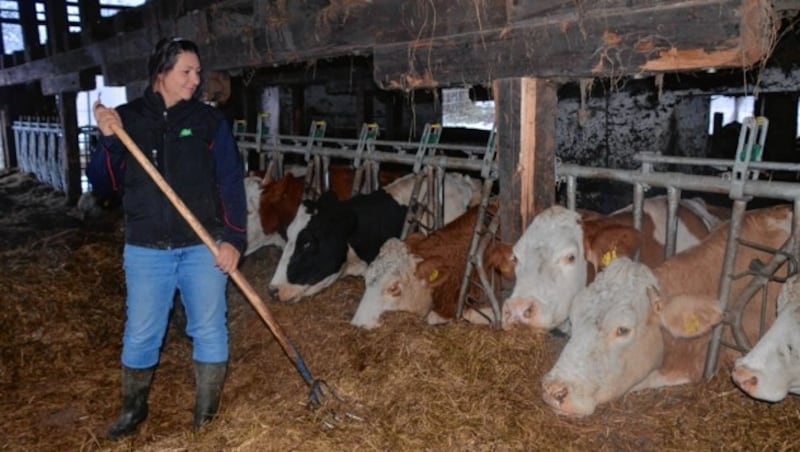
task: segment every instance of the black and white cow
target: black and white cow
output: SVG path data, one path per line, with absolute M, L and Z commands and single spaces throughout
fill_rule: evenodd
M 369 194 L 356 196 L 341 202 L 332 194 L 326 193 L 316 201 L 305 201 L 287 230 L 287 242 L 269 286 L 270 296 L 274 299 L 293 302 L 319 292 L 344 275 L 363 275 L 367 265 L 377 256 L 383 243 L 393 237 L 400 237 L 414 182 L 413 174 L 399 179 L 384 187 Z M 444 223 L 448 223 L 480 201 L 481 189 L 480 182 L 465 175 L 449 172 L 445 179 Z M 422 184 L 423 196 L 427 184 Z

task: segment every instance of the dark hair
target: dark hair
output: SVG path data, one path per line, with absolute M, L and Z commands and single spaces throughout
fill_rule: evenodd
M 167 72 L 175 66 L 179 53 L 190 52 L 199 56 L 198 48 L 196 44 L 192 41 L 178 37 L 170 37 L 159 40 L 148 62 L 149 80 L 153 86 L 158 75 Z M 202 91 L 198 88 L 196 95 Z

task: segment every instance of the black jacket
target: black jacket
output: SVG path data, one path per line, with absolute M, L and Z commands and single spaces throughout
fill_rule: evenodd
M 194 215 L 215 239 L 229 242 L 242 252 L 246 249 L 246 208 L 241 157 L 229 126 L 223 116 L 214 108 L 196 100 L 182 101 L 167 109 L 161 96 L 148 88 L 143 96 L 117 108 L 125 130 Z M 117 137 L 101 137 L 87 169 L 87 175 L 94 190 L 102 192 L 122 192 L 125 217 L 125 243 L 156 248 L 174 248 L 202 243 L 199 237 L 135 159 L 126 152 L 124 146 Z

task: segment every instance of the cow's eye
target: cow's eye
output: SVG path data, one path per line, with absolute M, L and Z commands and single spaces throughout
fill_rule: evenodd
M 619 337 L 625 337 L 629 335 L 631 330 L 628 327 L 620 326 L 616 328 L 616 336 Z
M 572 265 L 575 263 L 576 259 L 574 252 L 566 255 L 561 258 L 562 265 Z
M 518 260 L 516 256 L 515 255 L 511 255 L 510 260 L 513 265 L 516 265 L 518 262 Z
M 400 285 L 398 281 L 395 281 L 388 287 L 387 292 L 392 296 L 396 297 L 400 296 L 401 292 L 401 290 Z

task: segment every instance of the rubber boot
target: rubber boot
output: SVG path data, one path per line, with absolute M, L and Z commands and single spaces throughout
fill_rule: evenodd
M 107 438 L 111 440 L 116 441 L 135 432 L 137 428 L 146 418 L 148 414 L 148 405 L 147 401 L 151 384 L 155 369 L 155 366 L 144 369 L 135 369 L 123 366 L 122 371 L 122 406 L 120 415 L 107 432 Z
M 194 362 L 196 389 L 193 427 L 196 432 L 201 426 L 213 420 L 217 413 L 221 394 L 227 370 L 227 362 L 215 363 Z

